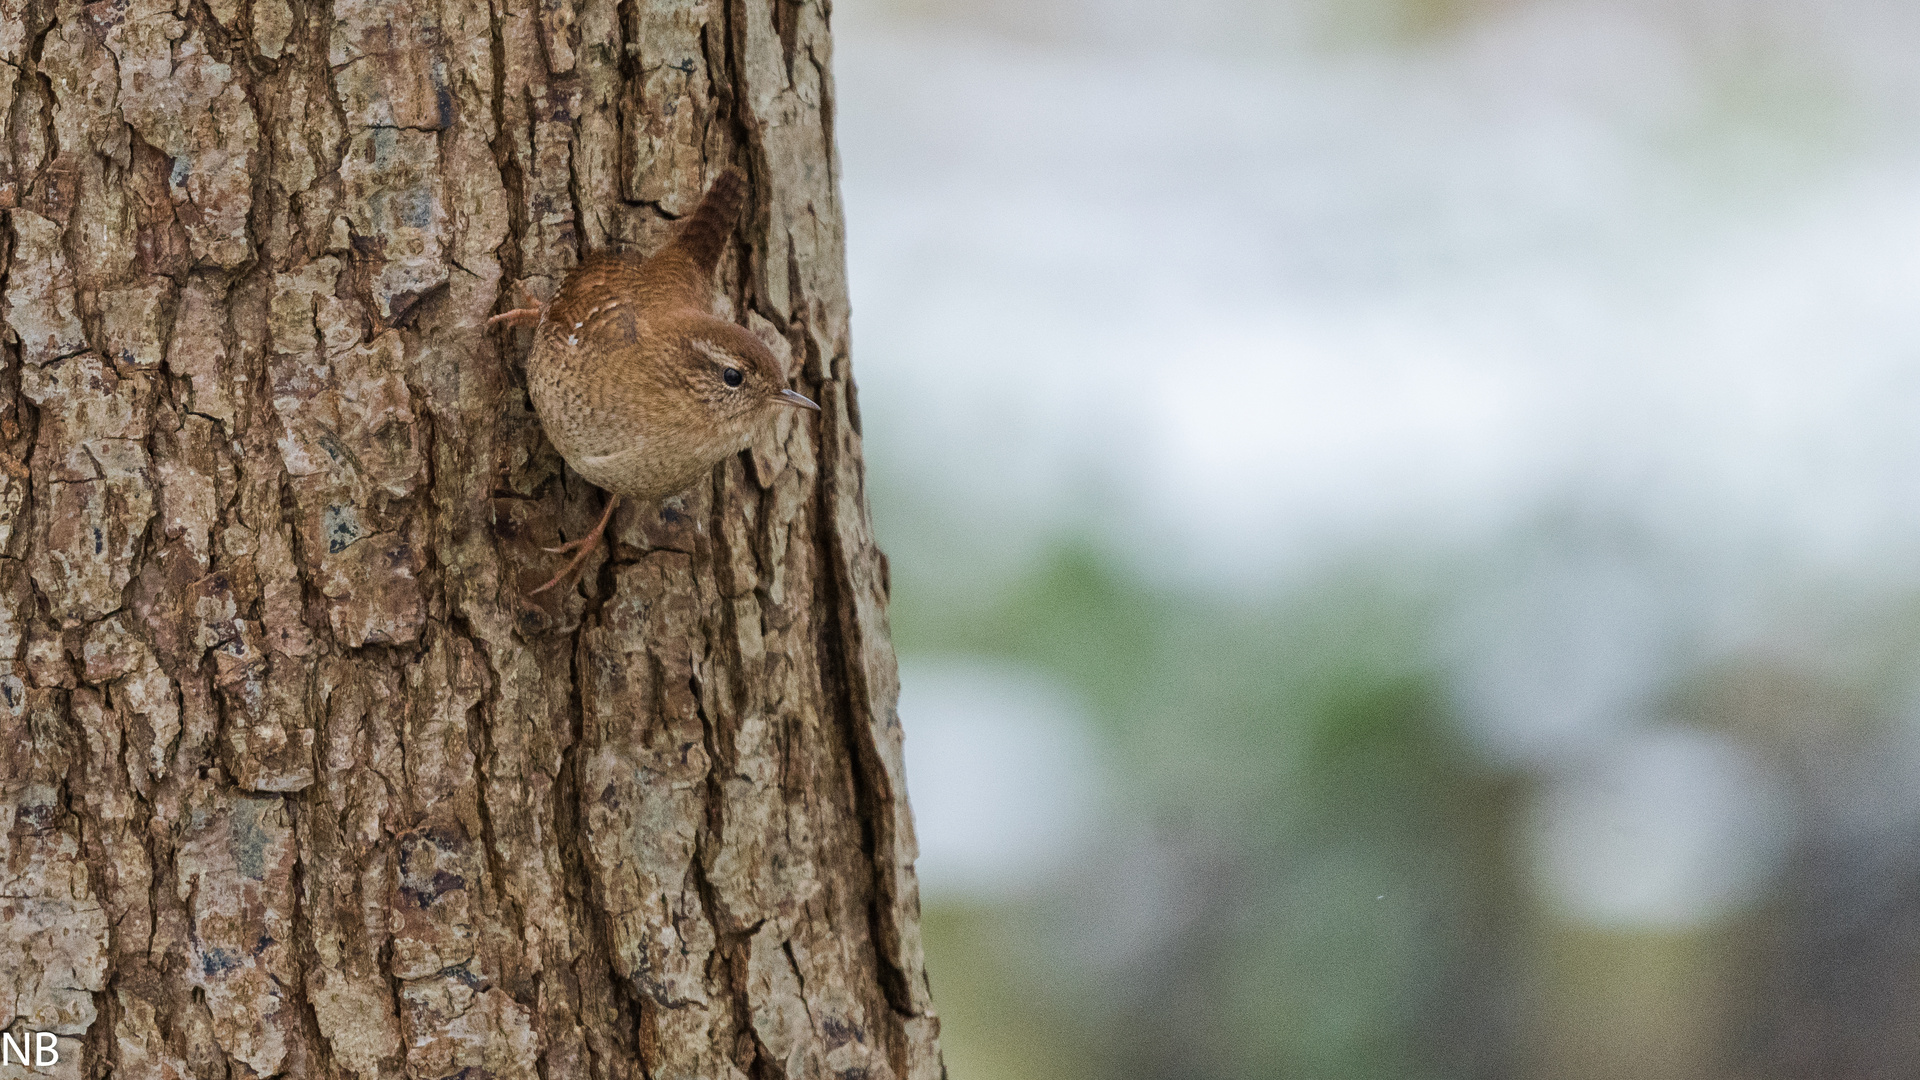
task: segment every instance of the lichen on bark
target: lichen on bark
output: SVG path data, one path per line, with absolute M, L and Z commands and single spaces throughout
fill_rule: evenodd
M 851 378 L 826 5 L 782 0 L 0 0 L 0 683 L 0 1029 L 58 1033 L 62 1075 L 149 1077 L 927 1078 L 943 1075 L 922 960 L 883 571 L 870 531 Z M 602 496 L 565 471 L 526 404 L 518 345 L 487 334 L 484 323 L 516 285 L 546 296 L 588 249 L 650 250 L 726 165 L 751 176 L 751 211 L 723 265 L 722 307 L 774 344 L 823 414 L 787 417 L 704 483 L 658 507 L 625 507 L 578 590 L 526 597 L 555 567 L 541 547 L 586 531 Z

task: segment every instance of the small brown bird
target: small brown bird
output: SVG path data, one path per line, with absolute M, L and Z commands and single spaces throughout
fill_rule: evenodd
M 644 260 L 611 252 L 592 255 L 571 271 L 550 303 L 519 308 L 491 318 L 490 325 L 536 326 L 526 365 L 530 397 L 551 441 L 575 472 L 611 493 L 604 512 L 591 534 L 548 551 L 578 550 L 572 561 L 534 594 L 549 589 L 575 572 L 598 543 L 621 496 L 650 503 L 683 491 L 707 474 L 719 460 L 748 446 L 755 430 L 783 406 L 819 409 L 814 402 L 787 387 L 787 376 L 772 351 L 747 329 L 712 314 L 713 274 L 746 197 L 745 180 L 730 168 L 714 181 L 701 203 L 661 250 Z

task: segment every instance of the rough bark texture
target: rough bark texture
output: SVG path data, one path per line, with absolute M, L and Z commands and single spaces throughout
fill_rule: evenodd
M 922 964 L 882 560 L 868 525 L 848 342 L 825 6 L 816 0 L 0 0 L 0 309 L 8 335 L 0 367 L 0 1029 L 61 1033 L 61 1076 L 184 1077 L 936 1077 L 942 1073 Z M 752 177 L 752 209 L 723 272 L 735 316 L 786 352 L 823 416 L 792 414 L 698 489 L 661 507 L 623 507 L 613 557 L 593 562 L 581 589 L 526 597 L 559 564 L 538 547 L 587 530 L 601 494 L 566 474 L 525 401 L 518 343 L 490 339 L 483 322 L 516 280 L 547 296 L 584 249 L 651 249 L 728 162 Z

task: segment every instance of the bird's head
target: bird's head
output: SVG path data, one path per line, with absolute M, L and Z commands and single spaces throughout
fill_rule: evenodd
M 763 416 L 786 406 L 818 410 L 818 404 L 788 388 L 786 372 L 773 352 L 750 331 L 728 320 L 706 317 L 690 321 L 681 328 L 674 353 L 673 374 L 677 388 L 699 406 L 722 428 L 744 430 L 758 423 Z

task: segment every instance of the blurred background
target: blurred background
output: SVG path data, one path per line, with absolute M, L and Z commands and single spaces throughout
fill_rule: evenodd
M 843 0 L 832 11 L 856 349 L 875 518 L 889 554 L 931 978 L 954 1080 L 1320 1078 L 1887 1078 L 1920 1076 L 1920 4 L 1869 0 Z

